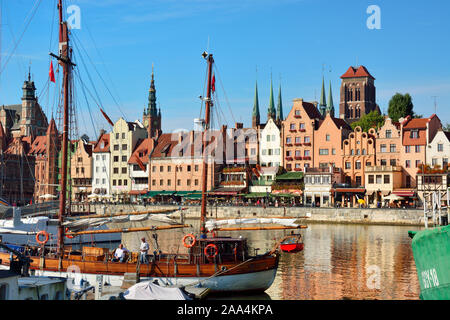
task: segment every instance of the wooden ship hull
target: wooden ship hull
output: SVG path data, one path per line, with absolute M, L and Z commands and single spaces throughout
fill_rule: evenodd
M 279 254 L 259 256 L 243 261 L 216 263 L 191 263 L 187 257 L 174 259 L 163 255 L 155 262 L 144 263 L 130 262 L 124 263 L 107 261 L 88 261 L 105 259 L 101 256 L 64 258 L 62 262 L 62 268 L 58 269 L 60 259 L 45 257 L 31 257 L 30 270 L 34 271 L 34 275 L 45 276 L 72 277 L 77 276 L 91 283 L 95 283 L 97 275 L 104 275 L 104 281 L 113 286 L 121 286 L 125 274 L 138 274 L 141 281 L 152 281 L 157 280 L 161 286 L 177 286 L 198 285 L 209 288 L 214 292 L 263 292 L 271 286 L 275 278 L 279 260 Z M 9 264 L 9 254 L 0 252 L 0 259 L 5 269 Z

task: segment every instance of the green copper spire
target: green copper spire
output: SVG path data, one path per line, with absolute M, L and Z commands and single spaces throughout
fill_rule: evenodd
M 284 120 L 284 118 L 282 106 L 281 86 L 281 84 L 280 84 L 278 97 L 277 112 L 277 120 L 282 121 Z
M 150 87 L 149 94 L 147 113 L 148 114 L 154 117 L 157 117 L 156 98 L 156 92 L 154 80 L 154 66 L 152 63 L 152 68 L 151 83 Z
M 259 105 L 258 92 L 257 82 L 256 81 L 255 90 L 254 104 L 252 116 L 255 117 L 260 117 Z
M 330 112 L 331 117 L 334 117 L 335 115 L 334 103 L 333 102 L 332 91 L 331 80 L 330 82 L 329 91 L 328 102 L 327 111 Z
M 272 77 L 271 79 L 270 97 L 269 102 L 268 115 L 268 119 L 269 118 L 275 119 L 276 117 L 276 112 L 274 104 L 274 101 L 273 88 Z

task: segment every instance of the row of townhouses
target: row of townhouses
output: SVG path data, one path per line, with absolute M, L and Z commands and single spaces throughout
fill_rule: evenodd
M 243 197 L 250 201 L 278 197 L 280 201 L 296 201 L 315 206 L 356 206 L 362 204 L 375 207 L 396 195 L 406 205 L 420 205 L 425 201 L 430 201 L 431 194 L 437 191 L 445 203 L 449 184 L 448 159 L 450 155 L 450 134 L 444 131 L 437 115 L 419 119 L 408 117 L 395 122 L 387 117 L 382 128 L 373 128 L 366 132 L 359 127 L 352 129 L 351 124 L 369 112 L 380 109 L 376 103 L 375 79 L 364 66 L 350 67 L 342 77 L 338 115 L 335 110 L 330 82 L 328 99 L 323 81 L 320 102 L 309 102 L 295 98 L 288 114 L 284 116 L 280 85 L 276 107 L 272 82 L 266 122 L 261 121 L 258 88 L 256 83 L 251 127 L 245 129 L 242 123 L 236 123 L 233 128 L 222 127 L 212 130 L 209 137 L 204 138 L 201 127 L 188 132 L 163 133 L 161 129 L 161 110 L 156 109 L 156 90 L 153 72 L 150 86 L 148 106 L 141 121 L 129 122 L 120 117 L 109 132 L 102 130 L 96 141 L 79 140 L 70 142 L 70 192 L 74 201 L 83 202 L 93 198 L 117 201 L 138 200 L 169 196 L 196 200 L 201 190 L 203 171 L 207 168 L 207 188 L 211 196 L 228 197 Z M 23 85 L 22 105 L 2 106 L 0 110 L 1 194 L 12 202 L 45 201 L 58 197 L 58 183 L 60 163 L 60 136 L 53 119 L 48 123 L 36 97 L 34 83 L 30 78 Z M 8 183 L 19 178 L 21 183 Z

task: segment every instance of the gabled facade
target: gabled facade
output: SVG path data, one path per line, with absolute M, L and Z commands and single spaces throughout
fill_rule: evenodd
M 402 146 L 400 157 L 401 164 L 404 168 L 403 185 L 407 188 L 415 188 L 417 184 L 416 180 L 416 176 L 421 164 L 427 163 L 426 150 L 427 145 L 433 140 L 439 128 L 442 127 L 440 120 L 434 113 L 430 118 L 413 119 L 409 116 L 403 121 L 401 126 Z
M 93 168 L 92 189 L 92 193 L 97 195 L 110 196 L 111 194 L 110 174 L 111 170 L 110 138 L 110 134 L 108 134 L 102 131 L 98 140 L 94 146 L 93 153 Z
M 110 134 L 111 169 L 110 179 L 112 195 L 121 198 L 127 198 L 130 190 L 131 190 L 131 180 L 128 168 L 128 162 L 138 142 L 141 141 L 147 137 L 147 131 L 139 121 L 132 122 L 128 122 L 121 118 L 114 125 L 113 130 Z
M 314 168 L 325 168 L 332 167 L 343 168 L 343 141 L 348 138 L 348 136 L 352 130 L 350 126 L 342 119 L 332 117 L 331 113 L 327 112 L 324 120 L 319 121 L 319 127 L 314 134 L 315 138 L 314 149 Z
M 74 153 L 71 158 L 70 173 L 72 184 L 72 198 L 77 202 L 88 202 L 88 195 L 92 194 L 93 162 L 92 156 L 93 146 L 89 142 L 82 139 L 76 142 L 76 148 Z
M 450 155 L 450 132 L 446 132 L 439 128 L 435 136 L 429 144 L 426 149 L 426 164 L 432 167 L 438 166 L 442 169 L 448 167 Z
M 302 171 L 303 168 L 308 167 L 313 167 L 315 159 L 314 146 L 315 132 L 321 119 L 321 116 L 316 106 L 312 103 L 306 102 L 301 99 L 295 99 L 293 106 L 287 117 L 283 122 L 282 131 L 282 142 L 284 151 L 283 158 L 283 166 L 288 171 Z
M 260 147 L 259 162 L 262 167 L 277 167 L 281 166 L 282 162 L 282 153 L 281 136 L 281 132 L 279 127 L 272 118 L 268 120 L 268 121 L 262 130 L 260 130 Z
M 130 194 L 134 199 L 139 195 L 147 193 L 149 185 L 149 177 L 150 155 L 153 150 L 155 144 L 155 140 L 151 138 L 147 138 L 143 140 L 138 142 L 137 146 L 134 151 L 128 162 L 131 181 L 131 189 Z

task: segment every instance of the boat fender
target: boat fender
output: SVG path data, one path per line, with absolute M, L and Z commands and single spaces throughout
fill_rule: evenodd
M 46 244 L 48 242 L 49 238 L 49 233 L 43 230 L 43 231 L 38 232 L 36 235 L 36 242 L 42 245 Z M 44 236 L 44 240 L 41 240 L 41 236 Z
M 221 271 L 227 271 L 227 267 L 226 266 L 222 266 L 221 269 Z
M 213 258 L 217 256 L 218 252 L 218 247 L 214 244 L 210 244 L 205 247 L 204 252 L 205 256 L 207 256 L 209 258 Z M 209 252 L 211 247 L 214 251 L 214 253 Z
M 182 240 L 183 245 L 187 248 L 191 248 L 195 245 L 196 241 L 196 239 L 194 235 L 192 234 L 188 234 L 184 236 Z M 191 243 L 186 243 L 186 241 L 188 238 L 191 239 Z
M 66 234 L 70 231 L 69 228 L 66 228 L 64 232 L 66 237 L 69 239 L 73 239 L 74 237 L 75 236 L 68 235 Z

